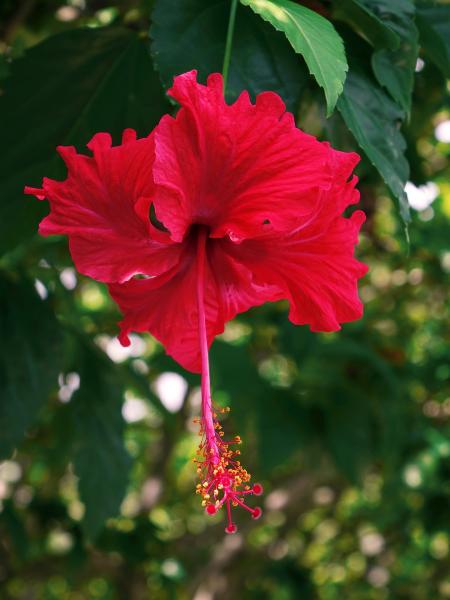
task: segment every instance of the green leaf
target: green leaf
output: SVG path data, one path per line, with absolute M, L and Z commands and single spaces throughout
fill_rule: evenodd
M 430 59 L 442 72 L 446 77 L 450 77 L 450 6 L 446 5 L 432 6 L 421 2 L 417 7 L 416 21 L 420 34 L 420 43 L 426 53 Z
M 2 157 L 0 164 L 0 253 L 28 240 L 36 232 L 39 219 L 46 212 L 46 203 L 40 203 L 23 195 L 24 184 L 40 186 L 43 176 L 63 178 L 65 172 L 55 150 L 57 145 L 76 145 L 81 151 L 96 131 L 110 131 L 117 142 L 125 127 L 135 127 L 140 134 L 147 134 L 155 125 L 168 106 L 156 74 L 154 73 L 146 42 L 130 31 L 118 28 L 74 30 L 51 37 L 33 48 L 11 65 L 11 76 L 2 82 L 3 93 L 0 97 L 0 149 Z
M 409 166 L 404 154 L 406 146 L 405 141 L 399 129 L 404 116 L 403 112 L 372 79 L 367 76 L 361 68 L 352 65 L 344 90 L 337 106 L 347 126 L 355 137 L 358 143 L 399 202 L 400 212 L 405 222 L 410 220 L 409 206 L 404 187 L 409 175 Z
M 52 389 L 57 387 L 57 376 L 61 369 L 63 341 L 58 323 L 48 302 L 40 299 L 31 283 L 17 282 L 0 274 L 0 334 L 1 338 L 0 359 L 0 458 L 8 457 L 22 438 L 26 430 L 35 420 L 41 407 L 45 404 Z
M 230 429 L 234 421 L 239 428 L 245 420 L 257 429 L 260 446 L 257 451 L 261 466 L 255 476 L 267 474 L 273 467 L 286 463 L 294 453 L 303 447 L 309 436 L 309 420 L 307 412 L 290 390 L 273 388 L 268 381 L 260 376 L 246 346 L 233 346 L 217 340 L 212 346 L 211 357 L 214 387 L 226 392 L 230 396 L 232 410 L 229 419 L 224 424 L 227 435 L 239 434 L 245 437 L 241 429 L 234 431 Z M 245 373 L 245 377 L 236 377 L 236 373 Z
M 272 24 L 278 30 L 284 33 L 297 53 L 303 56 L 310 72 L 315 78 L 318 84 L 324 89 L 327 102 L 327 114 L 331 114 L 342 91 L 348 67 L 343 42 L 341 38 L 329 21 L 312 10 L 288 0 L 241 0 L 242 4 L 250 7 L 265 20 Z
M 369 42 L 376 48 L 388 48 L 392 50 L 398 48 L 400 41 L 399 36 L 391 29 L 375 14 L 366 6 L 362 0 L 337 0 L 333 7 L 333 17 L 349 24 Z
M 9 65 L 6 58 L 4 54 L 0 54 L 0 80 L 5 79 L 9 74 Z
M 336 388 L 333 391 L 333 405 L 331 410 L 325 412 L 325 442 L 337 466 L 348 478 L 351 482 L 356 483 L 359 479 L 364 468 L 369 464 L 372 457 L 373 442 L 371 432 L 370 406 L 364 402 L 359 394 L 354 394 L 349 390 L 340 390 Z
M 390 28 L 397 33 L 400 39 L 400 46 L 394 50 L 381 49 L 374 53 L 372 60 L 372 66 L 377 79 L 405 111 L 409 114 L 411 105 L 411 98 L 414 82 L 415 68 L 419 49 L 418 40 L 418 32 L 414 21 L 415 11 L 414 4 L 409 0 L 398 0 L 394 2 L 387 0 L 365 0 L 369 5 Z
M 107 518 L 117 515 L 127 487 L 131 460 L 124 446 L 123 438 L 124 422 L 121 412 L 123 394 L 114 371 L 114 365 L 97 350 L 82 342 L 80 345 L 76 361 L 81 383 L 80 387 L 72 398 L 71 405 L 75 421 L 74 444 L 73 448 L 75 473 L 79 478 L 79 492 L 86 509 L 82 524 L 85 534 L 91 539 L 95 538 L 101 529 L 104 522 Z
M 311 418 L 308 410 L 300 404 L 299 400 L 291 391 L 286 389 L 276 390 L 272 389 L 269 397 L 267 394 L 260 398 L 256 411 L 256 419 L 259 443 L 258 454 L 262 468 L 263 474 L 274 468 L 284 465 L 310 442 L 311 432 Z
M 165 88 L 171 87 L 175 75 L 194 69 L 198 70 L 200 81 L 204 82 L 210 73 L 221 71 L 222 67 L 230 5 L 228 0 L 217 0 L 206 3 L 202 0 L 157 0 L 152 17 L 151 36 L 153 40 L 152 54 Z M 258 93 L 268 90 L 278 93 L 284 100 L 289 111 L 296 113 L 301 93 L 307 82 L 308 76 L 302 67 L 301 60 L 295 53 L 283 35 L 245 8 L 238 6 L 227 90 L 227 99 L 232 102 L 244 90 L 248 90 L 253 99 Z
M 31 556 L 29 540 L 24 522 L 20 517 L 20 513 L 12 498 L 3 501 L 2 512 L 2 527 L 7 534 L 12 543 L 12 547 L 21 561 L 26 561 Z

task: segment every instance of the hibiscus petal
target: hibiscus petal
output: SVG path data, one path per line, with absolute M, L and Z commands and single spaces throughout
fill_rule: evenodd
M 125 130 L 121 146 L 111 147 L 111 137 L 104 133 L 97 134 L 88 145 L 94 156 L 90 157 L 78 154 L 74 147 L 59 147 L 58 151 L 68 167 L 68 178 L 61 182 L 44 179 L 43 189 L 25 188 L 26 193 L 32 193 L 40 199 L 47 198 L 50 204 L 50 214 L 42 220 L 39 230 L 42 235 L 63 234 L 68 235 L 71 254 L 77 269 L 82 273 L 104 282 L 124 281 L 139 273 L 157 275 L 171 268 L 179 259 L 179 248 L 173 244 L 167 234 L 155 231 L 149 220 L 149 210 L 154 188 L 152 177 L 154 150 L 153 136 L 137 140 L 134 130 Z
M 358 242 L 358 232 L 365 219 L 363 211 L 356 211 L 350 219 L 339 218 L 332 223 L 324 236 L 313 239 L 304 239 L 301 234 L 294 235 L 288 242 L 296 266 L 294 270 L 291 265 L 285 265 L 280 259 L 278 272 L 283 275 L 286 294 L 291 303 L 290 320 L 296 324 L 309 324 L 312 331 L 335 331 L 340 329 L 340 324 L 359 319 L 363 313 L 363 305 L 359 298 L 357 280 L 366 274 L 367 266 L 353 258 L 353 248 Z
M 248 94 L 243 93 L 233 105 L 229 106 L 224 102 L 221 74 L 210 75 L 207 86 L 196 83 L 196 71 L 175 77 L 173 88 L 168 92 L 182 105 L 176 117 L 165 116 L 155 130 L 155 158 L 153 173 L 156 186 L 155 207 L 159 219 L 171 233 L 172 239 L 181 242 L 191 223 L 201 223 L 210 226 L 212 237 L 228 236 L 237 241 L 260 233 L 264 224 L 269 223 L 274 230 L 286 231 L 296 226 L 305 216 L 312 213 L 320 196 L 319 188 L 327 189 L 332 183 L 326 166 L 330 156 L 328 145 L 320 142 L 296 128 L 292 115 L 285 112 L 285 105 L 276 94 L 267 91 L 257 96 L 255 105 L 251 103 Z
M 198 328 L 199 320 L 197 302 L 197 266 L 194 243 L 196 238 L 192 237 L 183 244 L 183 262 L 176 268 L 158 277 L 146 279 L 133 279 L 125 283 L 108 285 L 111 295 L 124 314 L 119 339 L 123 345 L 128 345 L 128 334 L 132 331 L 142 332 L 148 331 L 164 345 L 166 352 L 185 368 L 195 372 L 201 372 L 201 361 Z M 238 313 L 274 297 L 275 287 L 253 283 L 250 271 L 223 251 L 220 240 L 209 240 L 207 248 L 207 263 L 205 267 L 205 309 L 208 345 L 212 343 L 215 336 L 223 332 L 224 324 Z
M 231 320 L 238 314 L 246 311 L 250 308 L 260 305 L 268 301 L 274 301 L 280 299 L 280 291 L 277 285 L 255 281 L 251 271 L 248 266 L 235 259 L 232 253 L 228 252 L 230 245 L 236 246 L 225 237 L 224 239 L 210 241 L 209 260 L 214 267 L 213 271 L 224 322 Z
M 359 195 L 355 189 L 356 177 L 342 187 L 342 174 L 338 172 L 333 190 L 322 192 L 321 210 L 312 218 L 292 233 L 276 235 L 272 232 L 257 239 L 247 240 L 238 245 L 228 242 L 228 252 L 251 268 L 255 280 L 277 286 L 282 297 L 290 301 L 290 320 L 296 324 L 308 324 L 312 331 L 335 331 L 340 329 L 340 324 L 358 319 L 362 316 L 363 306 L 358 296 L 357 282 L 367 271 L 367 266 L 354 259 L 354 249 L 358 241 L 358 234 L 365 217 L 363 211 L 357 211 L 349 218 L 341 217 L 336 211 L 358 201 Z

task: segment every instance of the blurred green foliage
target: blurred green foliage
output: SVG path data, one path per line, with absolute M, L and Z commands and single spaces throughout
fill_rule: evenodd
M 218 404 L 233 408 L 223 423 L 225 432 L 242 434 L 244 462 L 265 487 L 263 518 L 256 523 L 241 518 L 239 535 L 224 537 L 220 516 L 206 518 L 193 491 L 196 481 L 192 460 L 198 439 L 192 420 L 199 412 L 199 378 L 180 369 L 150 336 L 134 336 L 130 349 L 122 349 L 115 338 L 119 316 L 104 287 L 75 273 L 65 240 L 37 238 L 37 224 L 46 207 L 22 196 L 23 184 L 38 184 L 41 174 L 65 177 L 53 147 L 71 142 L 81 149 L 97 130 L 111 131 L 116 139 L 130 125 L 145 135 L 171 106 L 162 93 L 175 73 L 197 67 L 201 77 L 221 69 L 229 4 L 226 0 L 126 0 L 114 3 L 103 0 L 6 0 L 0 4 L 0 251 L 0 521 L 0 599 L 11 600 L 263 599 L 288 600 L 429 600 L 450 598 L 450 368 L 448 295 L 450 198 L 449 169 L 450 111 L 446 80 L 450 72 L 450 6 L 440 3 L 372 0 L 300 1 L 331 21 L 344 40 L 350 71 L 336 112 L 327 120 L 324 94 L 285 37 L 246 6 L 239 6 L 230 74 L 229 100 L 247 87 L 252 95 L 269 88 L 281 94 L 302 128 L 339 148 L 364 152 L 360 169 L 362 206 L 368 217 L 357 254 L 371 267 L 361 286 L 366 316 L 335 334 L 313 334 L 288 323 L 284 304 L 262 306 L 236 318 L 214 344 L 211 355 L 214 395 Z M 413 211 L 408 248 L 397 210 L 382 179 L 408 213 L 404 184 L 408 176 L 408 160 L 411 170 L 409 189 Z M 148 29 L 153 37 L 153 65 L 149 50 Z

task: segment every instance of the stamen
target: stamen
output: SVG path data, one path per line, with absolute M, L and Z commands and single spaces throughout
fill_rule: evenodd
M 260 496 L 263 492 L 262 484 L 255 483 L 251 488 L 248 484 L 252 476 L 248 472 L 239 462 L 234 460 L 239 451 L 230 448 L 231 444 L 241 443 L 240 437 L 236 442 L 236 437 L 230 441 L 224 441 L 220 435 L 223 431 L 220 423 L 213 418 L 215 437 L 214 443 L 215 449 L 211 453 L 211 444 L 206 433 L 206 426 L 202 419 L 199 434 L 202 438 L 198 453 L 202 458 L 193 460 L 197 465 L 197 472 L 203 482 L 197 485 L 196 492 L 202 496 L 202 504 L 205 508 L 205 512 L 209 515 L 215 515 L 225 503 L 228 517 L 228 524 L 225 531 L 231 533 L 237 531 L 236 524 L 232 521 L 231 512 L 233 507 L 240 506 L 251 513 L 253 519 L 260 519 L 263 510 L 259 507 L 251 508 L 241 498 L 248 495 Z M 216 462 L 217 453 L 220 460 Z
M 199 229 L 198 235 L 197 258 L 197 290 L 199 325 L 199 337 L 202 366 L 201 391 L 202 399 L 202 415 L 200 420 L 195 418 L 194 422 L 200 422 L 200 430 L 199 434 L 202 438 L 197 453 L 202 458 L 194 459 L 201 482 L 196 488 L 196 493 L 200 495 L 207 514 L 212 516 L 226 504 L 227 518 L 226 533 L 233 533 L 237 532 L 237 526 L 232 520 L 232 507 L 240 506 L 251 513 L 253 520 L 261 517 L 263 510 L 259 507 L 251 508 L 241 500 L 239 496 L 252 495 L 260 496 L 263 492 L 262 484 L 255 483 L 251 488 L 249 484 L 251 476 L 236 458 L 240 455 L 240 450 L 234 450 L 229 446 L 242 444 L 240 436 L 236 436 L 232 439 L 227 441 L 223 439 L 224 435 L 221 424 L 217 419 L 217 414 L 230 413 L 230 408 L 213 408 L 211 396 L 208 349 L 206 330 L 206 319 L 204 301 L 206 249 L 207 229 Z

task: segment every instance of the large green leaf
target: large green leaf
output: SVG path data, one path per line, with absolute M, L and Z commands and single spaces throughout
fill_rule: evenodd
M 364 4 L 363 0 L 336 0 L 333 6 L 333 14 L 334 18 L 344 21 L 350 25 L 377 49 L 382 48 L 388 48 L 392 50 L 398 48 L 400 41 L 399 36 L 378 17 L 369 7 Z
M 2 158 L 0 165 L 0 252 L 4 252 L 31 237 L 36 230 L 39 217 L 47 207 L 23 195 L 24 184 L 40 186 L 42 176 L 62 177 L 64 172 L 55 151 L 57 145 L 75 144 L 82 149 L 96 131 L 110 131 L 118 141 L 123 128 L 134 127 L 142 134 L 149 133 L 168 106 L 157 77 L 153 70 L 146 43 L 133 32 L 118 28 L 104 29 L 80 29 L 53 36 L 30 50 L 24 56 L 12 64 L 11 75 L 3 83 L 3 93 L 0 97 L 0 147 Z
M 399 202 L 400 212 L 405 222 L 410 220 L 408 200 L 404 188 L 409 175 L 409 166 L 404 154 L 406 145 L 399 128 L 405 114 L 388 96 L 361 68 L 352 65 L 345 86 L 344 91 L 337 105 L 348 127 L 355 137 L 358 143 Z
M 338 98 L 342 91 L 348 67 L 343 42 L 341 38 L 329 21 L 312 10 L 288 0 L 241 0 L 242 4 L 249 6 L 265 20 L 272 24 L 276 29 L 284 33 L 297 53 L 302 55 L 310 71 L 320 86 L 324 89 L 327 102 L 328 115 L 332 113 Z
M 228 17 L 230 6 L 228 0 L 213 0 L 206 3 L 202 0 L 157 0 L 153 14 L 151 35 L 153 39 L 152 50 L 155 63 L 165 86 L 170 87 L 175 75 L 194 69 L 198 70 L 200 80 L 204 82 L 209 73 L 222 71 Z M 227 97 L 230 101 L 235 99 L 242 90 L 248 90 L 253 98 L 262 91 L 271 90 L 281 95 L 289 110 L 295 112 L 298 107 L 301 90 L 306 85 L 307 75 L 302 68 L 301 61 L 292 49 L 284 36 L 242 6 L 238 8 L 227 90 Z
M 375 458 L 384 460 L 392 467 L 404 441 L 404 422 L 402 418 L 399 382 L 390 364 L 375 351 L 344 332 L 332 340 L 327 340 L 287 323 L 279 327 L 281 350 L 297 362 L 299 371 L 297 383 L 303 406 L 311 405 L 312 413 L 309 422 L 312 435 L 320 436 L 320 440 L 327 448 L 340 471 L 353 481 L 357 480 L 361 473 Z M 280 411 L 290 415 L 295 397 L 290 389 L 288 402 L 279 400 Z
M 34 422 L 40 409 L 47 400 L 51 390 L 57 386 L 57 376 L 61 369 L 62 341 L 59 326 L 47 301 L 42 301 L 31 284 L 23 282 L 16 282 L 0 274 L 0 334 L 1 338 L 0 361 L 0 458 L 6 458 L 21 440 L 26 429 Z
M 241 434 L 244 439 L 245 435 L 242 428 L 245 420 L 256 428 L 260 442 L 258 453 L 260 461 L 260 470 L 254 475 L 265 476 L 274 466 L 285 464 L 295 452 L 303 447 L 308 437 L 308 413 L 288 389 L 274 389 L 268 381 L 261 377 L 245 346 L 233 346 L 216 340 L 212 347 L 211 360 L 214 387 L 226 392 L 230 396 L 232 409 L 229 420 L 224 423 L 225 435 Z M 231 429 L 234 422 L 235 430 Z M 238 375 L 244 373 L 246 377 Z
M 420 42 L 428 56 L 443 73 L 446 77 L 450 77 L 450 5 L 445 5 L 434 6 L 427 3 L 420 3 L 417 7 L 416 21 L 420 32 Z
M 82 342 L 77 356 L 76 365 L 80 376 L 81 386 L 74 395 L 71 402 L 75 424 L 73 453 L 75 472 L 79 478 L 79 492 L 86 509 L 83 521 L 83 529 L 89 538 L 94 538 L 100 530 L 106 519 L 117 514 L 126 490 L 131 462 L 130 457 L 125 449 L 123 439 L 124 423 L 121 412 L 122 402 L 122 389 L 113 370 L 114 365 L 96 349 Z
M 414 21 L 415 11 L 414 4 L 409 0 L 398 0 L 394 3 L 390 0 L 364 0 L 370 7 L 391 29 L 397 33 L 400 39 L 400 46 L 395 50 L 381 49 L 374 53 L 372 60 L 373 70 L 380 84 L 384 86 L 404 110 L 409 113 L 411 104 L 411 98 L 414 81 L 415 67 L 419 50 L 418 39 L 418 32 Z

